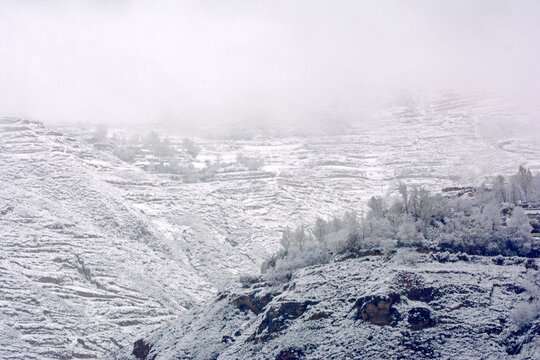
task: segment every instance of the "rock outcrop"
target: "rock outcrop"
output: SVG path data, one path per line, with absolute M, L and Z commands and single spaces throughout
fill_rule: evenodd
M 307 301 L 303 302 L 283 302 L 278 304 L 267 310 L 264 317 L 257 330 L 247 341 L 253 341 L 256 343 L 267 341 L 272 338 L 278 336 L 281 331 L 287 328 L 288 324 L 293 320 L 302 316 L 311 305 L 315 304 L 315 302 Z
M 371 296 L 363 297 L 357 300 L 354 306 L 357 310 L 357 317 L 370 322 L 376 325 L 396 325 L 401 317 L 393 305 L 400 301 L 399 295 L 391 294 L 387 297 L 375 296 Z
M 134 343 L 133 351 L 132 353 L 137 359 L 144 360 L 154 360 L 156 355 L 148 356 L 150 352 L 151 348 L 152 347 L 143 341 L 145 340 L 140 339 Z
M 421 307 L 416 307 L 409 310 L 407 320 L 410 325 L 411 330 L 422 330 L 426 328 L 434 326 L 435 322 L 431 315 L 431 311 L 427 308 Z
M 232 287 L 224 291 L 215 301 L 192 310 L 176 322 L 151 334 L 144 340 L 156 360 L 176 358 L 189 359 L 349 359 L 471 359 L 475 358 L 520 359 L 537 359 L 540 324 L 538 316 L 538 289 L 539 273 L 528 259 L 506 258 L 499 266 L 488 257 L 472 256 L 462 260 L 440 262 L 441 254 L 421 254 L 415 264 L 405 261 L 410 250 L 400 250 L 391 257 L 375 255 L 348 259 L 297 270 L 287 284 L 258 283 L 243 287 Z

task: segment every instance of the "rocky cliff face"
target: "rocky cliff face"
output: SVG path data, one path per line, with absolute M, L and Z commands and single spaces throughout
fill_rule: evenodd
M 279 284 L 257 281 L 223 291 L 214 301 L 188 312 L 175 322 L 138 341 L 133 352 L 138 359 L 345 359 L 360 358 L 383 359 L 454 359 L 509 358 L 532 359 L 539 355 L 540 323 L 538 316 L 538 290 L 539 280 L 538 261 L 521 258 L 501 258 L 458 256 L 445 254 L 417 254 L 408 250 L 400 250 L 394 254 L 336 260 L 330 264 L 298 270 L 289 282 Z

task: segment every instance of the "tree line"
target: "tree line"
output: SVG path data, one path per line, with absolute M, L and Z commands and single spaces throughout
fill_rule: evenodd
M 282 250 L 263 263 L 262 272 L 274 277 L 289 276 L 294 269 L 328 262 L 337 255 L 376 249 L 383 251 L 398 247 L 413 247 L 428 251 L 445 251 L 475 255 L 496 256 L 494 255 L 536 257 L 540 256 L 540 240 L 532 236 L 531 232 L 540 232 L 540 219 L 527 217 L 526 210 L 535 206 L 540 207 L 540 175 L 533 176 L 530 170 L 520 166 L 516 174 L 508 177 L 498 176 L 490 183 L 474 188 L 457 188 L 451 191 L 434 194 L 423 188 L 399 184 L 394 194 L 386 197 L 373 197 L 368 200 L 366 213 L 349 212 L 329 220 L 318 219 L 311 227 L 301 226 L 293 230 L 286 228 L 281 239 Z

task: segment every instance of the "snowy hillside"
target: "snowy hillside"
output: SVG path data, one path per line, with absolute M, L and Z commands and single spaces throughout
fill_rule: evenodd
M 116 348 L 142 330 L 171 318 L 178 311 L 206 298 L 214 289 L 195 268 L 183 252 L 174 253 L 170 240 L 140 211 L 126 203 L 118 190 L 98 176 L 93 165 L 104 162 L 76 143 L 35 123 L 8 119 L 2 121 L 0 128 L 1 135 L 0 246 L 0 300 L 1 316 L 0 359 L 25 358 L 29 359 L 93 357 Z
M 211 298 L 224 285 L 246 273 L 256 273 L 264 259 L 279 249 L 278 241 L 285 227 L 312 223 L 317 217 L 326 217 L 349 210 L 363 210 L 369 197 L 394 189 L 398 181 L 422 185 L 435 190 L 448 186 L 473 182 L 498 173 L 514 173 L 518 164 L 525 164 L 535 172 L 540 168 L 540 151 L 534 142 L 518 140 L 513 133 L 497 138 L 486 132 L 482 120 L 501 113 L 499 107 L 453 97 L 422 105 L 393 107 L 388 112 L 379 114 L 376 126 L 355 125 L 338 134 L 240 139 L 195 138 L 203 151 L 191 161 L 197 166 L 221 157 L 224 166 L 208 181 L 187 183 L 177 176 L 146 171 L 140 163 L 128 163 L 117 158 L 109 148 L 93 145 L 82 135 L 85 129 L 48 128 L 39 123 L 11 118 L 0 119 L 0 331 L 0 359 L 42 359 L 106 357 L 111 352 L 129 345 L 152 329 L 171 320 L 184 311 Z M 239 152 L 247 157 L 263 159 L 263 166 L 257 169 L 239 168 L 233 160 Z M 168 133 L 173 144 L 181 143 L 184 133 Z
M 174 223 L 153 219 L 129 200 L 129 194 L 120 186 L 111 184 L 112 172 L 116 171 L 114 180 L 118 183 L 123 175 L 132 180 L 120 182 L 135 187 L 153 181 L 159 185 L 158 180 L 114 158 L 35 123 L 13 119 L 3 119 L 0 128 L 1 135 L 0 244 L 0 288 L 1 326 L 2 330 L 0 358 L 52 358 L 95 357 L 125 345 L 133 338 L 215 293 L 216 279 L 233 277 L 239 270 L 254 269 L 253 261 L 213 233 L 207 224 L 212 222 L 212 217 L 202 220 L 196 212 L 184 217 L 180 213 Z
M 532 321 L 538 310 L 538 260 L 519 258 L 495 258 L 449 254 L 419 254 L 405 249 L 390 256 L 368 254 L 355 258 L 342 258 L 328 264 L 310 267 L 296 271 L 291 280 L 283 284 L 253 280 L 248 285 L 227 288 L 211 302 L 184 315 L 180 319 L 136 342 L 132 352 L 137 356 L 122 358 L 153 359 L 368 359 L 497 359 L 510 358 L 533 359 L 539 357 L 538 336 L 540 332 L 540 320 Z M 536 297 L 536 306 L 528 303 L 532 296 Z

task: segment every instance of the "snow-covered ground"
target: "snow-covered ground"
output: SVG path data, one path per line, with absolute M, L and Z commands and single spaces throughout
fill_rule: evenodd
M 537 311 L 538 304 L 530 306 L 529 301 L 531 295 L 537 296 L 538 261 L 519 258 L 507 258 L 497 263 L 497 258 L 461 255 L 421 254 L 401 248 L 393 256 L 377 255 L 341 260 L 297 270 L 290 281 L 283 283 L 254 282 L 242 286 L 238 285 L 225 290 L 213 301 L 186 314 L 170 325 L 156 330 L 136 344 L 139 359 L 300 359 L 501 359 L 509 358 L 537 359 L 540 352 L 537 342 L 540 320 L 533 322 L 528 314 Z M 118 359 L 132 359 L 128 353 Z
M 97 149 L 81 137 L 65 135 L 71 133 L 68 128 L 50 129 L 38 123 L 9 118 L 0 120 L 0 330 L 0 359 L 25 358 L 31 359 L 101 357 L 140 338 L 151 329 L 172 319 L 185 310 L 210 298 L 225 284 L 245 273 L 256 273 L 263 259 L 278 249 L 279 232 L 285 227 L 312 223 L 314 219 L 350 210 L 363 210 L 368 197 L 390 191 L 400 181 L 422 185 L 434 190 L 447 186 L 475 183 L 488 176 L 514 173 L 520 163 L 530 167 L 534 172 L 540 170 L 540 149 L 537 134 L 504 132 L 492 130 L 488 120 L 503 113 L 499 106 L 466 101 L 458 97 L 436 101 L 425 106 L 401 106 L 379 115 L 377 124 L 355 126 L 344 134 L 301 137 L 267 137 L 242 140 L 196 138 L 202 149 L 199 162 L 218 157 L 232 162 L 238 152 L 265 160 L 263 169 L 217 173 L 211 181 L 187 184 L 168 175 L 148 173 L 113 156 L 110 151 Z M 172 140 L 184 138 L 184 134 L 168 132 Z

